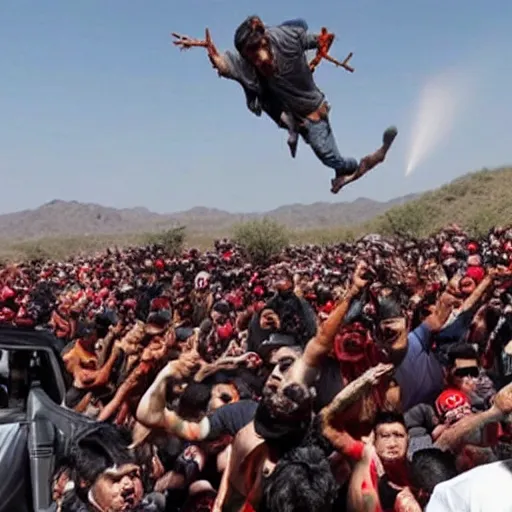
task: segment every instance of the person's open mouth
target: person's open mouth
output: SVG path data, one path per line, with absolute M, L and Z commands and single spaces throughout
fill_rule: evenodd
M 275 393 L 278 391 L 278 385 L 274 383 L 268 383 L 266 387 L 270 392 Z
M 124 501 L 124 504 L 122 510 L 125 511 L 130 510 L 135 504 L 135 494 L 133 489 L 128 489 L 124 491 L 121 494 Z

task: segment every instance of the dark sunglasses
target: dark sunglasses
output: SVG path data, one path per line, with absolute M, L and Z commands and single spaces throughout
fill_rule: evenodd
M 472 367 L 458 368 L 453 371 L 453 376 L 461 378 L 466 377 L 470 377 L 477 378 L 479 375 L 479 368 L 475 366 Z

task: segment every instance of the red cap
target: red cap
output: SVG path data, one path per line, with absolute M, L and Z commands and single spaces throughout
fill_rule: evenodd
M 320 308 L 320 311 L 327 314 L 330 314 L 334 308 L 334 302 L 332 301 L 328 301 L 325 305 Z
M 467 249 L 470 254 L 474 254 L 478 252 L 479 247 L 477 242 L 472 241 L 467 244 Z
M 97 296 L 101 299 L 102 299 L 106 298 L 109 294 L 111 292 L 107 289 L 109 288 L 103 288 L 98 292 Z
M 219 339 L 225 341 L 231 339 L 232 336 L 234 331 L 233 327 L 230 322 L 228 322 L 223 325 L 218 327 L 217 328 L 217 334 Z
M 480 266 L 470 266 L 472 267 L 468 267 L 466 272 L 466 276 L 472 279 L 477 283 L 478 283 L 484 279 L 485 275 L 485 270 Z
M 438 414 L 441 416 L 445 414 L 450 411 L 469 403 L 467 396 L 463 393 L 458 390 L 454 389 L 449 389 L 442 392 L 436 400 L 435 404 Z
M 157 311 L 170 309 L 170 301 L 168 298 L 164 297 L 157 297 L 151 301 L 150 306 L 151 311 Z
M 134 299 L 132 298 L 128 298 L 130 299 L 125 299 L 122 304 L 123 304 L 124 307 L 130 309 L 135 309 L 137 305 L 137 301 Z
M 264 291 L 263 287 L 258 285 L 259 286 L 254 287 L 253 293 L 257 296 L 263 296 L 265 292 Z

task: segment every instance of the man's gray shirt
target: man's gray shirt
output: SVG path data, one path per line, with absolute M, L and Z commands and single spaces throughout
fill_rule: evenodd
M 307 33 L 307 25 L 302 19 L 275 27 L 266 28 L 276 66 L 275 74 L 268 78 L 258 74 L 255 68 L 238 53 L 228 51 L 224 55 L 229 67 L 229 71 L 227 77 L 239 82 L 246 89 L 256 94 L 261 98 L 267 98 L 280 105 L 283 111 L 290 113 L 299 118 L 303 118 L 317 110 L 324 101 L 325 97 L 316 85 L 307 60 L 306 51 L 316 48 L 317 42 L 316 36 Z

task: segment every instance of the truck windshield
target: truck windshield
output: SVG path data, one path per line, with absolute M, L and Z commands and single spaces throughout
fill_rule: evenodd
M 41 350 L 35 350 L 30 348 L 10 349 L 1 348 L 0 353 L 0 409 L 13 409 L 25 411 L 29 391 L 32 384 L 38 381 L 43 389 L 53 401 L 60 404 L 60 395 L 48 352 Z

